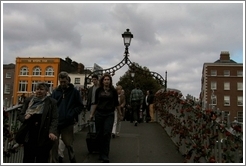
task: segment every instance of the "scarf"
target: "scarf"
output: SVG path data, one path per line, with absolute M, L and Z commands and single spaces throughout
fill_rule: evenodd
M 34 114 L 41 114 L 43 113 L 44 105 L 44 100 L 47 98 L 45 97 L 41 99 L 37 97 L 33 97 L 29 103 L 28 107 L 26 111 L 26 115 L 29 114 L 33 115 Z

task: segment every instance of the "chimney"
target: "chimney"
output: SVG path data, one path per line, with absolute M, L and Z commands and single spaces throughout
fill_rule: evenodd
M 220 57 L 220 61 L 230 61 L 230 55 L 228 51 L 221 51 Z
M 68 57 L 66 57 L 66 63 L 67 61 L 70 65 L 72 61 L 69 57 Z
M 81 63 L 79 63 L 78 66 L 78 73 L 82 73 L 84 70 L 84 65 Z

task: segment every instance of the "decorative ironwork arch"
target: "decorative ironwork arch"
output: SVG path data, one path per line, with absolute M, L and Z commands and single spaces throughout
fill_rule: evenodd
M 90 73 L 85 79 L 85 87 L 87 87 L 87 85 L 86 84 L 88 79 L 94 74 L 102 73 L 100 75 L 107 73 L 111 75 L 112 76 L 114 76 L 116 71 L 120 69 L 127 64 L 131 69 L 133 66 L 134 70 L 138 70 L 141 68 L 132 63 L 128 57 L 128 50 L 127 53 L 123 59 L 116 65 L 112 67 L 105 69 L 101 70 L 97 70 Z M 164 87 L 164 90 L 168 89 L 167 88 L 167 70 L 165 73 L 165 80 L 159 73 L 151 71 L 145 71 L 147 72 L 143 72 L 143 74 L 148 75 L 150 75 L 159 82 L 160 85 Z

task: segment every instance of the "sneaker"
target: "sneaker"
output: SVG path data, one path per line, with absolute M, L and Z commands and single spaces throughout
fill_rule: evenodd
M 138 122 L 135 122 L 135 126 L 137 126 Z
M 112 134 L 112 138 L 115 138 L 115 134 Z

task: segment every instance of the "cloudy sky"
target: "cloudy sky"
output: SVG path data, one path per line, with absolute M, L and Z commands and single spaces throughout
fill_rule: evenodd
M 3 46 L 1 59 L 3 64 L 15 63 L 16 57 L 59 57 L 63 59 L 69 57 L 74 61 L 84 64 L 85 67 L 91 67 L 95 63 L 106 69 L 118 64 L 124 57 L 124 49 L 123 40 L 121 34 L 129 28 L 134 37 L 129 48 L 130 56 L 130 60 L 137 63 L 141 66 L 146 66 L 150 71 L 157 72 L 165 78 L 165 71 L 167 71 L 168 79 L 167 87 L 181 90 L 185 97 L 188 93 L 198 98 L 201 87 L 201 77 L 203 64 L 207 62 L 213 62 L 219 59 L 221 51 L 229 51 L 231 59 L 239 63 L 243 63 L 244 41 L 244 15 L 243 3 L 228 2 L 222 3 L 203 2 L 185 3 L 143 2 L 145 1 L 135 3 L 114 1 L 107 3 L 97 2 L 69 3 L 62 2 L 57 3 L 2 3 L 2 12 L 1 17 L 3 29 L 1 33 Z M 116 72 L 114 78 L 114 85 L 120 77 L 127 71 L 127 66 L 125 66 Z

